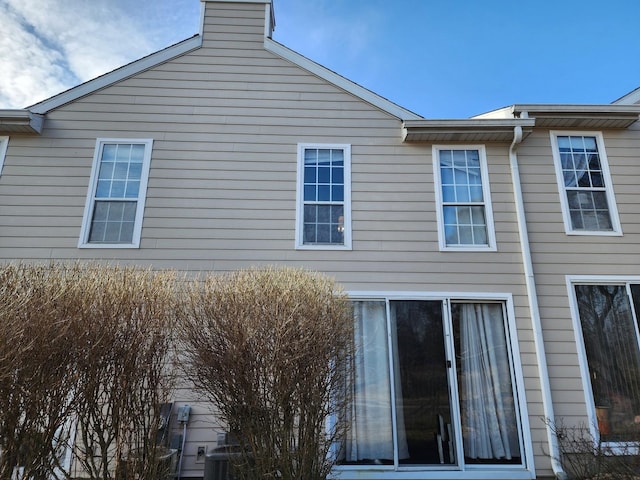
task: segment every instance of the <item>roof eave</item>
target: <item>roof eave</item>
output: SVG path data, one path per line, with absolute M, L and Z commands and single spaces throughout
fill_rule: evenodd
M 637 121 L 640 115 L 640 105 L 582 104 L 571 105 L 553 104 L 516 104 L 511 107 L 514 117 L 519 118 L 536 118 L 536 127 L 551 128 L 598 129 L 625 129 Z
M 44 116 L 25 109 L 5 109 L 0 111 L 0 133 L 9 134 L 39 134 L 42 132 L 44 121 Z
M 514 137 L 514 132 L 516 127 L 522 128 L 524 137 L 528 136 L 531 132 L 535 123 L 535 119 L 477 119 L 440 119 L 406 120 L 403 124 L 403 141 L 409 143 L 446 143 L 459 142 L 470 143 L 474 142 L 489 143 L 498 143 L 511 142 Z

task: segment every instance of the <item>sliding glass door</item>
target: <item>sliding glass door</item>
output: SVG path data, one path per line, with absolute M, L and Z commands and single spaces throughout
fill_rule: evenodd
M 345 465 L 381 465 L 392 469 L 411 468 L 463 468 L 467 465 L 496 464 L 521 464 L 521 439 L 509 339 L 504 304 L 500 302 L 472 302 L 441 300 L 410 300 L 381 299 L 354 301 L 356 350 L 354 400 L 348 415 L 351 427 L 342 449 L 341 463 Z

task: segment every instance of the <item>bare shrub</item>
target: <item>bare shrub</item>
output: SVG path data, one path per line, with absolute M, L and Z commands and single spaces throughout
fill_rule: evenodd
M 238 477 L 291 480 L 324 480 L 334 464 L 329 451 L 347 427 L 342 413 L 349 401 L 353 339 L 353 319 L 349 302 L 344 294 L 337 292 L 336 284 L 328 278 L 301 270 L 271 268 L 263 270 L 252 269 L 218 276 L 208 276 L 200 283 L 193 283 L 187 300 L 181 330 L 186 360 L 185 365 L 198 390 L 211 400 L 219 416 L 238 439 L 241 446 L 235 471 Z
M 72 325 L 67 316 L 76 292 L 69 278 L 77 274 L 77 269 L 68 274 L 51 266 L 22 265 L 8 265 L 0 269 L 0 295 L 2 299 L 0 312 L 0 478 L 10 478 L 14 467 L 23 466 L 26 478 L 49 478 L 58 466 L 58 456 L 59 440 L 64 439 L 73 405 L 72 393 L 76 379 L 72 367 L 74 360 L 74 340 L 72 332 Z
M 159 405 L 167 399 L 171 383 L 170 357 L 174 318 L 174 282 L 172 274 L 97 265 L 33 265 L 19 264 L 0 267 L 0 290 L 3 300 L 0 307 L 0 478 L 10 478 L 15 467 L 24 467 L 24 478 L 68 478 L 71 473 L 61 470 L 60 451 L 75 447 L 78 460 L 84 469 L 79 475 L 103 479 L 118 478 L 160 479 L 156 435 L 159 425 Z
M 163 467 L 157 460 L 162 452 L 156 441 L 156 435 L 160 426 L 160 410 L 162 403 L 168 400 L 173 384 L 171 371 L 172 331 L 175 320 L 174 309 L 175 297 L 173 275 L 165 273 L 154 273 L 133 268 L 109 268 L 94 266 L 83 276 L 80 288 L 85 294 L 81 311 L 76 324 L 80 355 L 77 362 L 78 385 L 75 392 L 79 435 L 77 442 L 78 460 L 90 477 L 103 479 L 122 478 L 156 479 L 164 473 L 157 470 Z
M 548 424 L 557 437 L 560 457 L 558 459 L 571 480 L 640 480 L 640 458 L 637 453 L 637 445 L 618 444 L 614 446 L 603 442 L 592 434 L 592 430 L 585 424 L 566 426 L 562 420 L 554 422 L 547 420 Z

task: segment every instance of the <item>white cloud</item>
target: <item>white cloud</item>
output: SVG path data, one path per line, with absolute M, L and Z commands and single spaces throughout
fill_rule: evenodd
M 2 61 L 0 72 L 0 108 L 21 108 L 47 98 L 80 83 L 96 77 L 184 38 L 190 35 L 164 42 L 167 36 L 148 22 L 153 21 L 153 15 L 148 17 L 138 4 L 134 15 L 125 10 L 126 1 L 121 8 L 115 1 L 101 2 L 82 0 L 0 0 L 0 16 L 3 20 L 0 36 L 0 57 Z M 155 11 L 151 4 L 149 11 Z

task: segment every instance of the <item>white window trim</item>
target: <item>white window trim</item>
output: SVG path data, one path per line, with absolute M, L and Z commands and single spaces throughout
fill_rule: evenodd
M 602 132 L 594 131 L 550 131 L 552 153 L 556 172 L 556 176 L 566 235 L 622 236 L 623 234 L 619 218 L 609 166 L 608 158 L 606 152 Z M 612 226 L 612 231 L 592 230 L 575 230 L 572 226 L 563 174 L 558 145 L 558 136 L 584 136 L 593 137 L 596 139 L 605 188 L 606 195 Z
M 432 145 L 432 152 L 434 175 L 435 191 L 439 246 L 440 251 L 467 251 L 471 252 L 484 251 L 497 251 L 497 247 L 494 224 L 486 152 L 485 145 L 465 145 L 455 144 L 453 145 Z M 487 229 L 487 237 L 488 245 L 447 245 L 444 224 L 442 189 L 440 169 L 439 150 L 477 150 L 479 153 L 486 223 Z
M 298 250 L 352 250 L 351 207 L 351 144 L 299 143 L 297 147 L 298 166 L 297 177 L 295 240 L 295 248 Z M 304 216 L 303 212 L 304 200 L 303 192 L 304 190 L 304 152 L 306 148 L 329 149 L 342 149 L 344 152 L 344 203 L 343 211 L 344 215 L 344 244 L 326 244 L 316 245 L 304 244 L 303 239 L 303 228 Z
M 585 398 L 590 434 L 596 444 L 599 438 L 599 433 L 597 427 L 597 418 L 595 408 L 595 402 L 591 385 L 589 369 L 578 306 L 577 297 L 575 291 L 575 285 L 585 284 L 600 285 L 623 285 L 629 283 L 636 283 L 640 284 L 640 276 L 613 276 L 581 275 L 567 275 L 565 278 L 568 294 L 570 310 L 579 360 L 579 365 L 582 379 L 583 391 Z M 630 453 L 629 447 L 638 448 L 636 454 L 640 452 L 640 447 L 636 444 L 631 445 L 627 442 L 608 442 L 603 445 L 609 448 L 613 454 L 621 454 Z
M 520 420 L 523 465 L 465 465 L 464 470 L 456 466 L 407 466 L 394 470 L 392 466 L 362 465 L 335 466 L 334 471 L 330 478 L 338 478 L 346 480 L 356 480 L 365 477 L 372 480 L 418 480 L 426 478 L 437 478 L 443 480 L 483 480 L 489 478 L 497 480 L 536 479 L 533 448 L 524 380 L 524 376 L 517 372 L 523 372 L 517 332 L 517 326 L 512 293 L 480 292 L 463 292 L 447 291 L 443 292 L 387 291 L 347 291 L 350 300 L 378 300 L 382 301 L 405 300 L 433 300 L 447 302 L 459 301 L 482 302 L 504 302 L 507 317 L 508 339 L 513 370 L 513 378 L 517 399 L 516 407 Z
M 9 138 L 8 136 L 0 136 L 0 175 L 2 174 L 4 162 L 8 146 Z
M 78 248 L 139 248 L 143 219 L 148 179 L 150 167 L 153 139 L 121 138 L 97 138 L 96 143 L 92 168 L 86 200 Z M 144 144 L 145 148 L 140 184 L 137 200 L 136 214 L 132 240 L 131 243 L 89 243 L 88 241 L 95 202 L 95 194 L 96 190 L 102 150 L 105 144 Z

